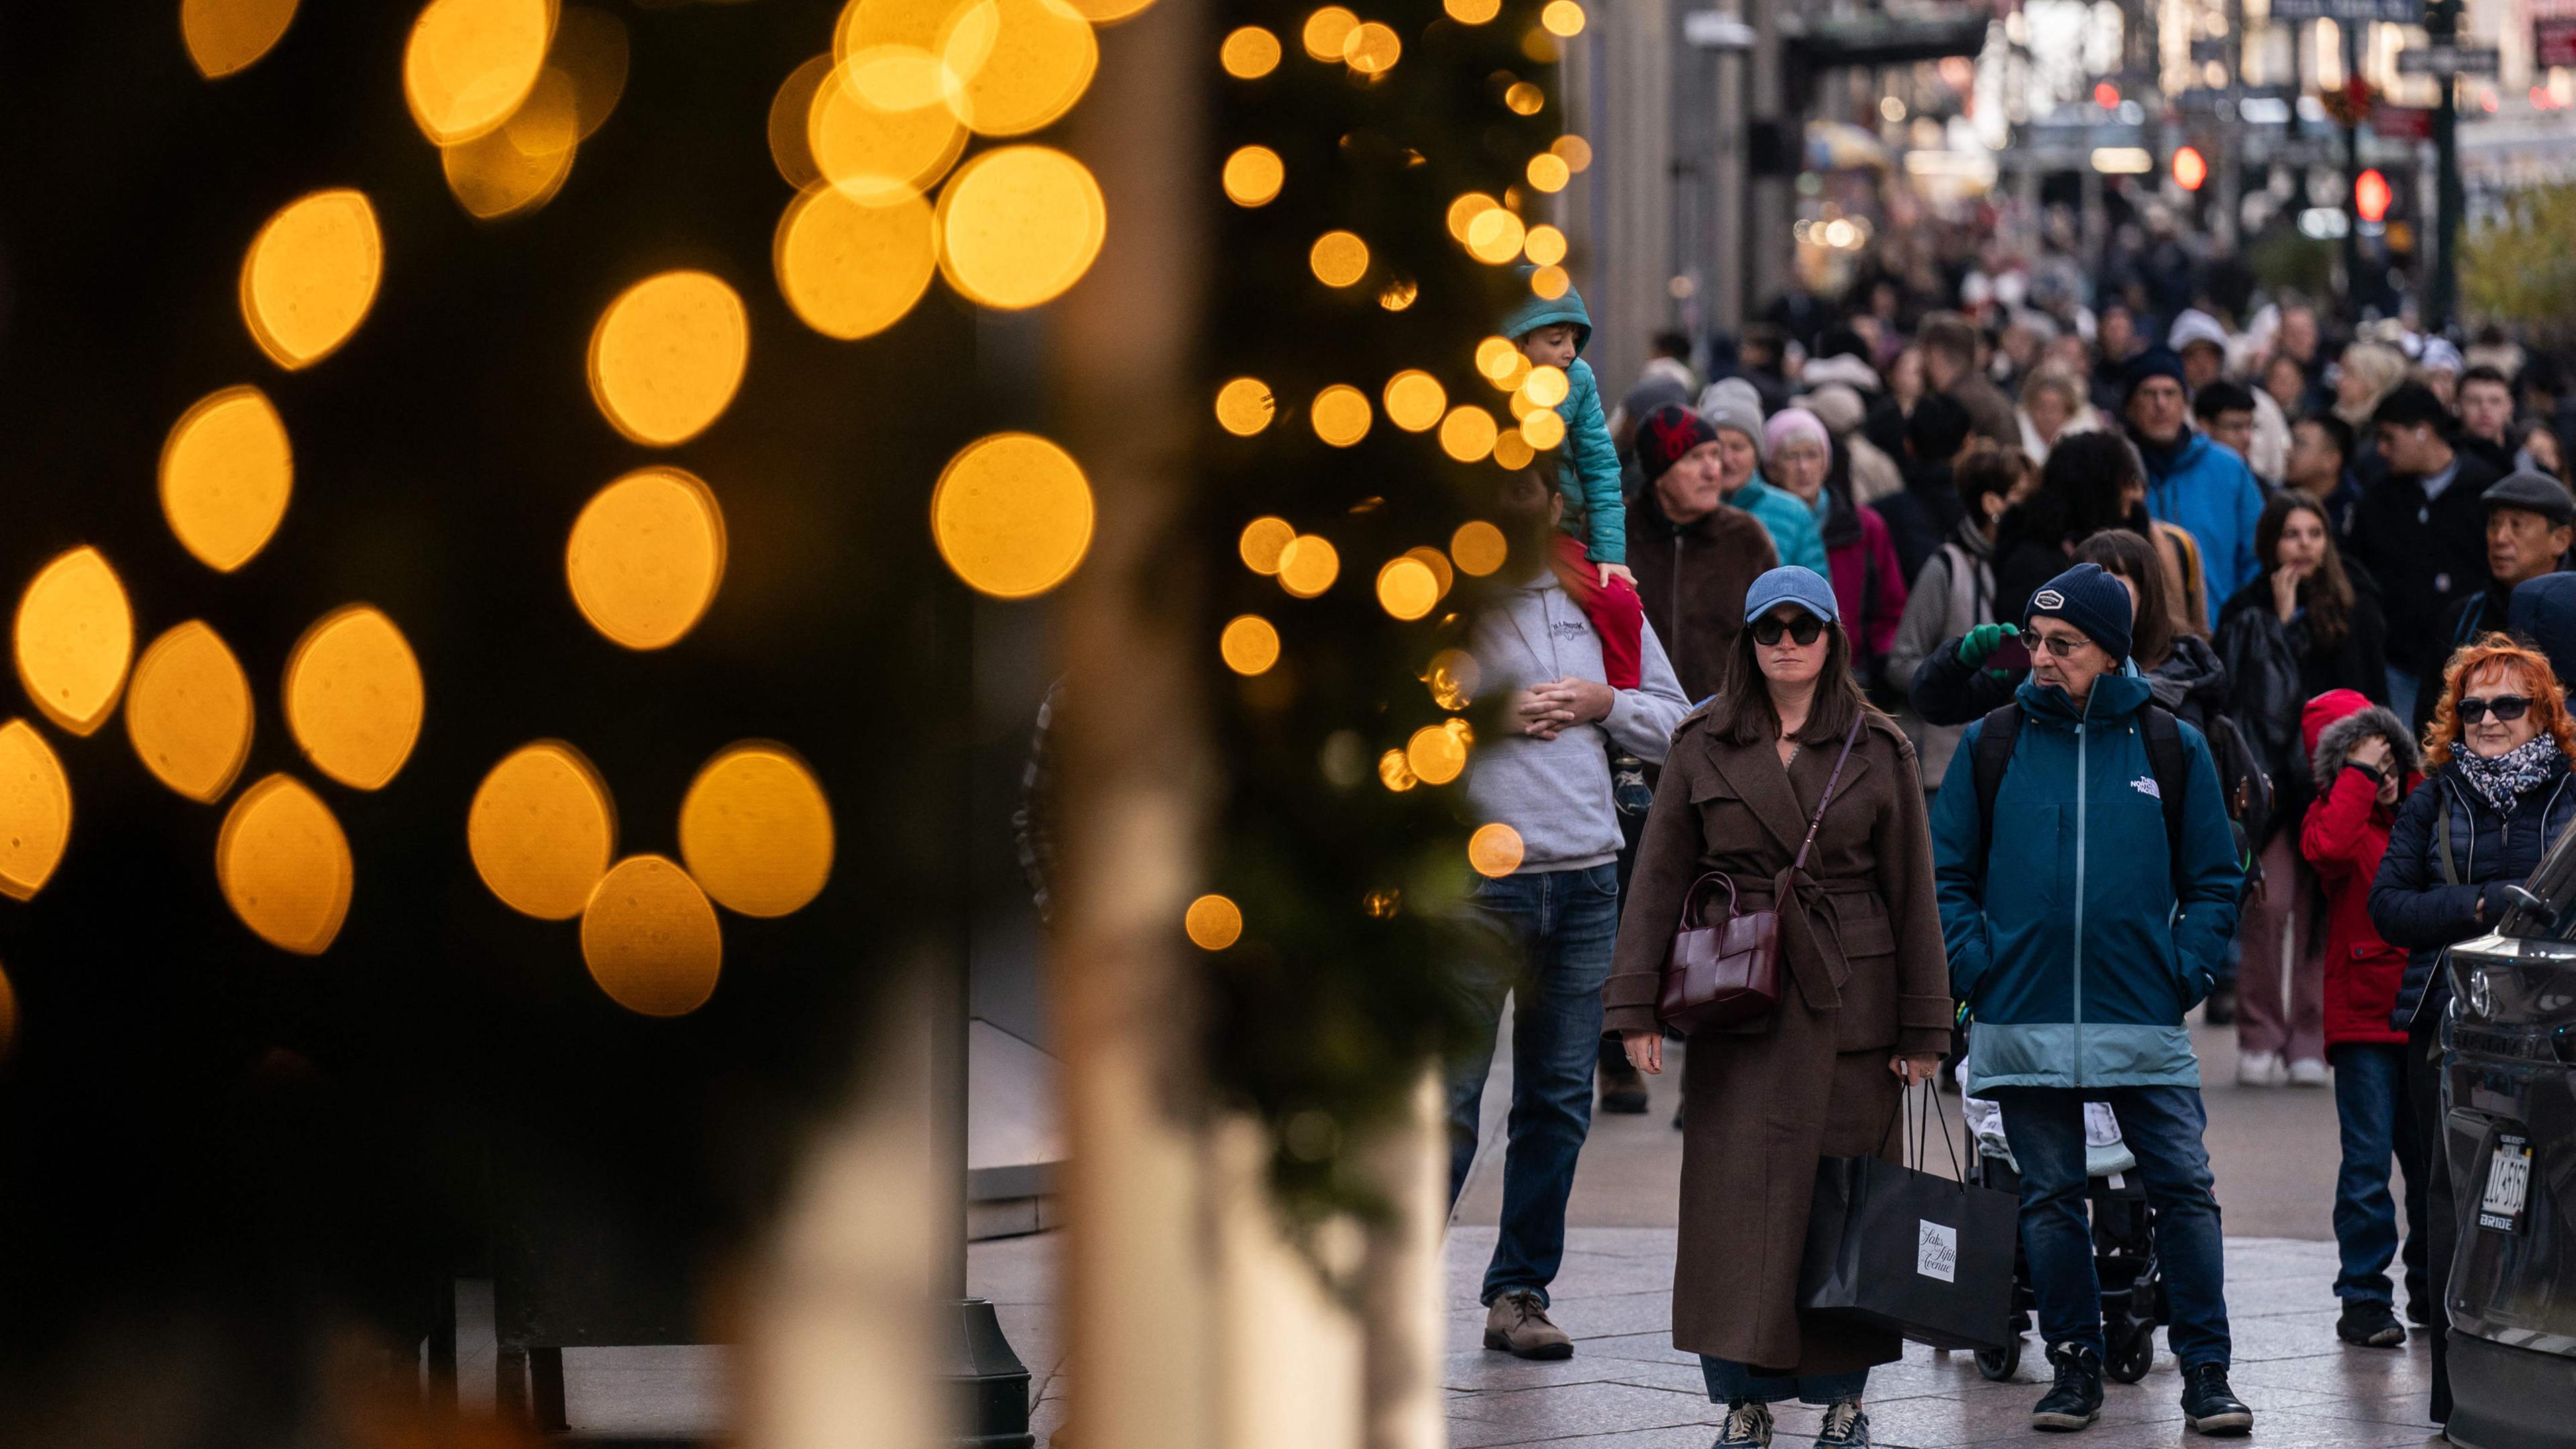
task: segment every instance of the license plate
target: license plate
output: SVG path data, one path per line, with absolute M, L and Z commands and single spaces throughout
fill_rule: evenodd
M 2484 1194 L 2479 1206 L 2479 1227 L 2505 1232 L 2517 1231 L 2527 1198 L 2532 1153 L 2526 1138 L 2509 1134 L 2500 1136 L 2494 1149 Z

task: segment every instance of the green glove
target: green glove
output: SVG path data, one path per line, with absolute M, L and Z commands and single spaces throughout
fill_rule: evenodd
M 1975 626 L 1962 637 L 1957 649 L 1958 658 L 1963 665 L 1973 669 L 1993 654 L 2005 639 L 2018 637 L 2017 627 L 2008 623 L 1989 623 Z

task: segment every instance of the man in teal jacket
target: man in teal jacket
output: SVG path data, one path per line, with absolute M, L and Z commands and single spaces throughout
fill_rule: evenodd
M 2234 926 L 2242 873 L 2211 752 L 2199 730 L 2151 710 L 2151 689 L 2126 661 L 2133 605 L 2124 585 L 2095 565 L 2081 562 L 2033 594 L 2029 627 L 2033 668 L 2011 705 L 1969 728 L 1952 760 L 1932 817 L 1938 892 L 1955 993 L 1970 1009 L 1969 1091 L 1996 1100 L 2021 1178 L 2022 1235 L 2056 1383 L 2032 1414 L 2035 1429 L 2083 1429 L 2099 1415 L 2106 1342 L 2085 1201 L 2084 1101 L 2110 1102 L 2157 1213 L 2157 1249 L 2171 1309 L 2170 1344 L 2182 1364 L 2186 1418 L 2202 1433 L 2246 1432 L 2253 1416 L 2227 1387 L 2230 1339 L 2223 1293 L 2223 1237 L 2202 1135 L 2206 1120 L 2184 1014 L 2207 994 Z M 1987 824 L 1978 777 L 1979 741 L 1999 727 L 2015 730 Z M 2180 810 L 2168 812 L 2167 790 L 2181 790 Z M 2140 1346 L 2124 1325 L 2122 1351 Z

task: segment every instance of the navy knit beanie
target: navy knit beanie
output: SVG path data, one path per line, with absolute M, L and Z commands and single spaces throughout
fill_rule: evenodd
M 2132 643 L 2132 599 L 2122 583 L 2096 563 L 2080 562 L 2049 581 L 2032 595 L 2028 616 L 2057 618 L 2078 629 L 2117 661 L 2127 659 Z
M 2124 405 L 2143 383 L 2152 377 L 2167 377 L 2187 386 L 2181 360 L 2177 354 L 2168 348 L 2156 347 L 2141 353 L 2128 364 L 2122 380 Z

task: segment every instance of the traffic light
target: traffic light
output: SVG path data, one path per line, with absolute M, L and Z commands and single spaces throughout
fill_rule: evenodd
M 2172 157 L 2171 172 L 2174 180 L 2183 190 L 2195 192 L 2201 188 L 2208 176 L 2209 167 L 2204 157 L 2196 148 L 2186 145 L 2179 148 Z
M 2373 223 L 2382 222 L 2394 198 L 2392 186 L 2378 169 L 2373 168 L 2362 171 L 2354 180 L 2354 205 L 2356 213 L 2362 220 Z
M 2116 110 L 2122 100 L 2117 86 L 2108 80 L 2098 81 L 2093 90 L 2095 105 L 2106 110 Z

